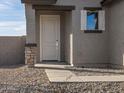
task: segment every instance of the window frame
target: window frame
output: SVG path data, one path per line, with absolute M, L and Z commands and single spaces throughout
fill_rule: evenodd
M 99 27 L 99 15 L 98 16 L 98 29 L 95 29 L 91 30 L 87 29 L 87 22 L 86 25 L 86 30 L 85 28 L 84 33 L 102 33 L 103 31 L 104 30 L 100 30 Z M 84 7 L 84 9 L 82 10 L 89 11 L 95 11 L 93 12 L 98 11 L 96 12 L 100 13 L 98 12 L 104 9 L 101 7 Z M 85 17 L 87 18 L 87 16 Z M 89 19 L 85 19 L 87 20 Z

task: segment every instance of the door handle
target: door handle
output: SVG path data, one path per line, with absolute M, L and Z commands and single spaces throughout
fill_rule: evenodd
M 58 44 L 58 40 L 56 40 L 56 45 L 58 48 L 59 42 Z

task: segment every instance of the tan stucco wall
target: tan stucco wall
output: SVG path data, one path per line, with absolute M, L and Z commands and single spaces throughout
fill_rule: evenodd
M 27 31 L 26 43 L 36 43 L 36 36 L 35 33 L 36 35 L 35 28 L 35 10 L 32 9 L 32 5 L 30 4 L 25 4 L 25 8 L 26 22 L 26 33 Z
M 9 65 L 24 64 L 25 62 L 25 51 L 24 53 L 25 49 L 25 37 L 17 37 L 13 36 L 11 37 L 7 37 L 3 36 L 5 37 L 0 37 L 0 66 L 5 65 Z
M 72 11 L 71 25 L 72 29 L 69 29 L 71 30 L 67 32 L 71 32 L 73 35 L 73 64 L 76 66 L 83 66 L 91 64 L 89 65 L 93 66 L 100 66 L 105 65 L 109 63 L 108 43 L 108 31 L 104 31 L 104 32 L 100 34 L 96 33 L 87 33 L 87 34 L 82 31 L 80 31 L 80 10 L 84 8 L 85 7 L 100 7 L 100 1 L 102 0 L 58 0 L 56 4 L 57 5 L 75 5 L 77 9 Z M 33 26 L 34 20 L 34 15 L 35 13 L 32 14 L 31 5 L 25 5 L 31 7 L 26 7 L 30 9 L 26 9 L 31 11 L 27 11 L 27 16 L 30 18 L 27 18 L 28 21 L 27 25 L 28 25 L 27 29 L 29 34 L 28 33 L 28 37 L 27 42 L 35 42 L 35 37 L 36 39 L 38 44 L 38 36 L 34 34 L 38 34 L 39 31 L 37 26 L 36 33 L 34 30 L 35 27 Z M 66 55 L 65 59 L 68 59 L 70 55 L 71 54 L 67 53 L 66 52 L 68 52 L 70 47 L 68 47 L 67 51 L 65 52 L 65 56 Z M 65 31 L 67 31 L 68 28 L 65 28 Z M 65 27 L 68 27 L 68 25 L 67 23 Z M 33 23 L 28 23 L 31 22 L 32 22 L 33 20 Z M 65 42 L 66 46 L 67 45 L 66 43 L 68 42 Z M 40 19 L 36 19 L 37 21 Z M 65 37 L 66 39 L 68 38 L 66 37 Z M 37 54 L 38 56 L 40 55 L 38 54 Z M 33 15 L 33 19 L 32 17 Z M 38 27 L 38 24 L 37 25 Z M 39 52 L 39 49 L 38 50 Z
M 111 64 L 115 65 L 116 67 L 118 64 L 119 68 L 120 66 L 124 66 L 124 10 L 123 12 L 124 6 L 124 2 L 123 0 L 119 0 L 121 1 L 116 3 L 108 7 L 109 21 L 109 36 L 110 48 L 109 46 L 110 50 L 110 60 Z
M 73 41 L 73 64 L 77 66 L 84 66 L 88 64 L 89 66 L 89 64 L 94 66 L 97 65 L 103 64 L 104 65 L 109 63 L 108 54 L 108 33 L 109 32 L 105 31 L 101 34 L 93 33 L 95 34 L 91 33 L 87 34 L 82 31 L 80 31 L 80 10 L 84 8 L 82 7 L 99 7 L 100 5 L 100 0 L 58 0 L 57 4 L 60 5 L 74 5 L 76 6 L 76 10 L 72 11 L 72 25 Z
M 71 52 L 70 54 L 71 49 L 70 51 L 71 47 L 71 43 L 70 45 L 71 40 L 70 42 L 71 38 L 70 40 L 70 35 L 72 35 L 72 20 L 71 22 L 72 18 L 72 13 L 70 12 L 66 12 L 65 15 L 65 57 L 66 63 L 67 61 L 70 65 L 71 63 L 71 58 L 70 60 Z

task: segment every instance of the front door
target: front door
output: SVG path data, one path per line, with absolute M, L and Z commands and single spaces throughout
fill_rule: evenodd
M 40 46 L 41 45 L 40 49 L 41 47 L 40 51 L 41 57 L 40 55 L 41 61 L 52 61 L 54 60 L 55 62 L 55 60 L 58 61 L 60 60 L 60 51 L 59 53 L 60 49 L 60 16 L 58 15 L 43 15 L 41 16 L 40 25 L 41 32 L 40 37 L 40 44 L 41 42 Z

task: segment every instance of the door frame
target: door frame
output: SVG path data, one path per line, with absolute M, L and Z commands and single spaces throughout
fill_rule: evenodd
M 42 62 L 43 58 L 43 48 L 42 39 L 43 41 L 42 34 L 43 36 L 42 32 L 43 34 L 42 25 L 43 24 L 42 21 L 43 23 L 42 18 L 45 17 L 56 17 L 58 21 L 57 26 L 58 27 L 57 30 L 58 28 L 57 33 L 58 38 L 57 36 L 58 40 L 58 52 L 57 61 L 60 61 L 60 46 L 61 48 L 60 39 L 60 15 L 40 15 L 40 35 L 39 33 L 40 37 L 40 41 L 39 39 L 40 43 L 40 62 Z

